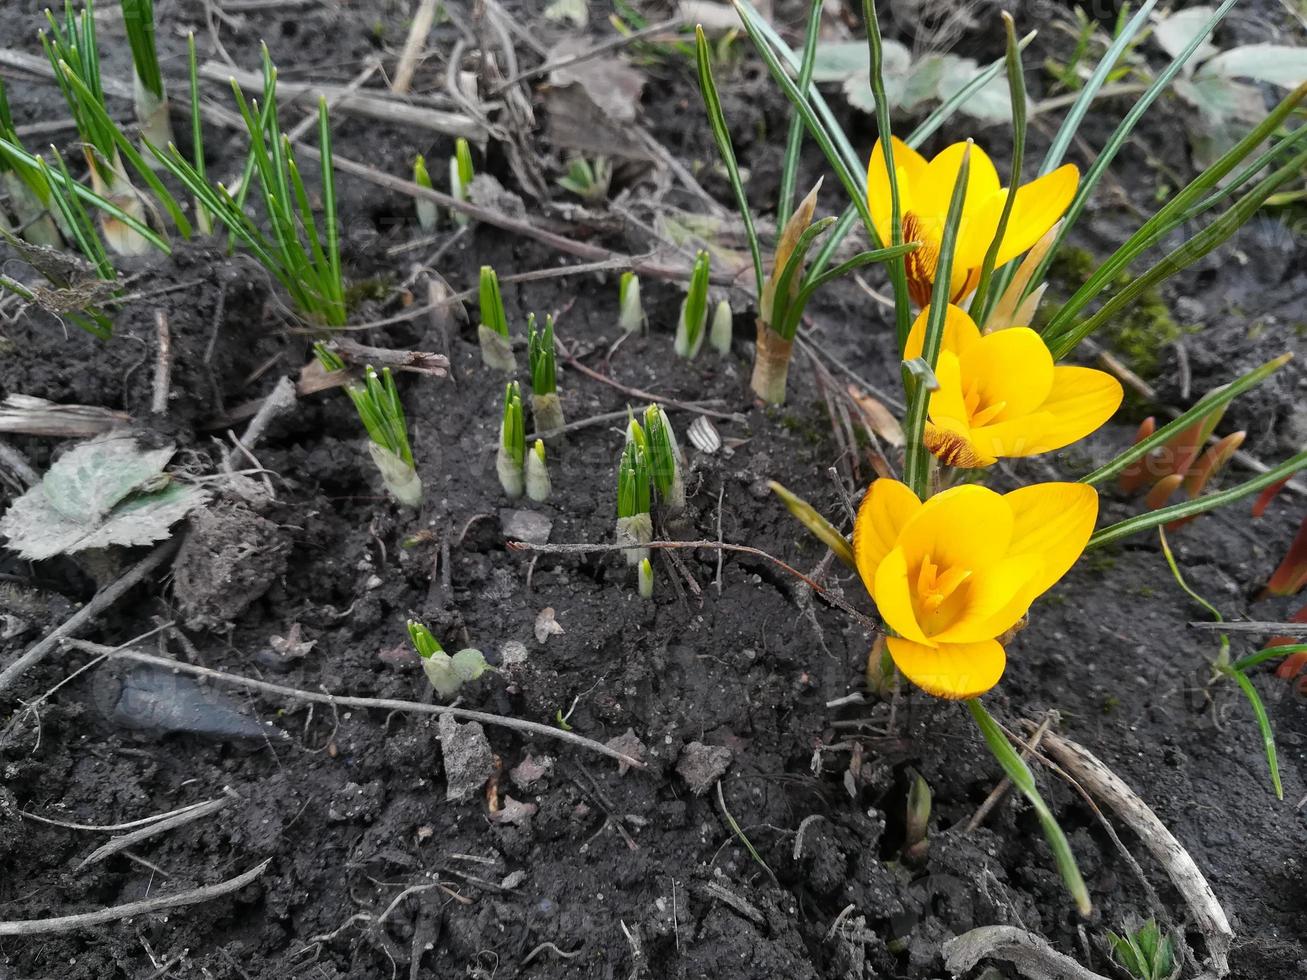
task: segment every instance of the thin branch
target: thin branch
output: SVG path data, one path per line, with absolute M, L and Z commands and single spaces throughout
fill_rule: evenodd
M 181 534 L 158 547 L 119 578 L 99 592 L 83 607 L 32 647 L 0 673 L 0 692 L 6 691 L 21 675 L 59 647 L 62 642 L 76 635 L 96 620 L 100 615 L 119 601 L 127 592 L 170 559 L 180 544 Z
M 673 18 L 609 40 L 601 43 L 581 52 L 551 61 L 547 61 L 534 68 L 516 73 L 503 82 L 490 93 L 492 97 L 519 82 L 586 61 L 652 36 L 675 30 L 686 22 L 684 17 L 678 16 Z
M 162 819 L 154 821 L 143 827 L 112 838 L 81 861 L 74 871 L 79 871 L 89 865 L 97 863 L 159 833 L 180 827 L 220 811 L 230 805 L 234 799 L 233 795 L 219 798 Z
M 44 919 L 30 920 L 0 921 L 0 937 L 68 932 L 136 916 L 164 909 L 193 905 L 217 898 L 239 890 L 259 878 L 271 863 L 271 858 L 266 860 L 239 876 L 220 883 L 183 892 L 110 907 L 98 911 Z
M 469 709 L 392 699 L 358 697 L 306 691 L 135 651 L 123 650 L 78 640 L 68 640 L 67 645 L 92 654 L 137 662 L 250 689 L 303 701 L 363 709 L 378 709 L 447 716 L 525 732 L 535 736 L 555 739 L 608 756 L 634 768 L 647 769 L 646 763 L 597 741 L 548 725 Z
M 840 597 L 782 560 L 758 548 L 712 540 L 691 541 L 653 541 L 640 546 L 655 549 L 715 549 L 747 554 L 762 558 L 776 565 L 802 581 L 832 604 L 853 618 L 865 628 L 873 632 L 879 632 L 880 626 L 868 617 L 851 606 Z M 579 554 L 629 550 L 630 546 L 617 544 L 537 544 L 513 540 L 506 543 L 509 549 L 515 551 L 552 554 Z

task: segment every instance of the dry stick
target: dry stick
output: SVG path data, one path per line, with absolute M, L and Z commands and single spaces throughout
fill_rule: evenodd
M 24 455 L 6 440 L 0 438 L 0 464 L 16 482 L 23 484 L 27 487 L 35 486 L 41 480 L 40 476 L 32 467 Z
M 45 824 L 72 830 L 96 832 L 120 832 L 150 825 L 177 815 L 184 814 L 217 801 L 209 800 L 190 804 L 161 814 L 157 814 L 124 823 L 109 825 L 91 825 L 60 820 L 21 810 L 18 811 L 19 816 Z
M 1107 980 L 1109 979 L 1082 966 L 1078 962 L 1055 950 L 1042 938 L 1025 930 L 1010 926 L 983 926 L 969 931 L 945 942 L 942 946 L 946 967 L 953 976 L 963 976 L 987 956 L 1012 962 L 1024 976 L 1046 980 Z
M 172 357 L 172 344 L 167 313 L 160 309 L 155 312 L 155 318 L 158 341 L 158 348 L 153 388 L 152 413 L 157 415 L 167 413 L 170 388 Z
M 631 397 L 653 401 L 683 410 L 711 416 L 736 422 L 744 422 L 744 417 L 737 413 L 726 413 L 708 409 L 693 403 L 687 403 L 621 384 L 614 379 L 583 364 L 575 355 L 571 353 L 561 341 L 557 341 L 557 345 L 564 357 L 565 364 L 592 379 L 608 385 Z
M 51 653 L 65 640 L 74 636 L 97 619 L 99 615 L 111 607 L 132 588 L 165 563 L 172 557 L 180 543 L 180 535 L 156 547 L 153 552 L 108 586 L 101 590 L 81 609 L 37 643 L 0 673 L 0 692 L 4 691 L 24 673 Z
M 102 909 L 98 911 L 51 918 L 32 920 L 0 921 L 0 937 L 33 935 L 74 931 L 81 928 L 98 925 L 165 909 L 197 904 L 235 892 L 259 878 L 269 866 L 271 859 L 266 860 L 239 876 L 215 885 L 206 886 L 173 895 L 166 895 Z
M 155 835 L 190 823 L 222 810 L 232 803 L 235 796 L 225 796 L 151 823 L 134 831 L 114 837 L 93 852 L 80 862 L 75 871 L 79 871 L 91 864 L 97 863 L 114 854 L 127 849 Z
M 853 618 L 865 628 L 876 633 L 881 628 L 868 617 L 855 609 L 842 599 L 782 560 L 758 548 L 712 540 L 684 541 L 664 541 L 651 541 L 643 546 L 653 549 L 693 549 L 702 548 L 729 551 L 751 555 L 762 558 L 776 565 L 802 581 L 832 604 Z M 535 544 L 511 539 L 506 545 L 510 550 L 536 553 L 559 554 L 582 554 L 594 552 L 625 551 L 630 546 L 614 544 Z
M 1255 622 L 1189 622 L 1187 627 L 1202 630 L 1218 630 L 1222 632 L 1263 633 L 1291 637 L 1307 637 L 1307 623 L 1293 623 Z
M 544 724 L 468 709 L 400 700 L 337 695 L 327 692 L 315 693 L 130 650 L 124 650 L 78 640 L 68 640 L 67 645 L 92 654 L 133 661 L 268 693 L 310 702 L 327 704 L 335 706 L 441 715 L 527 732 L 538 737 L 552 738 L 608 756 L 634 768 L 647 769 L 646 764 L 626 754 L 594 740 Z
M 651 36 L 674 30 L 685 23 L 684 17 L 678 17 L 608 40 L 579 53 L 544 63 L 534 68 L 516 73 L 506 80 L 490 93 L 493 97 L 518 82 L 586 61 Z
M 434 20 L 439 0 L 422 0 L 411 24 L 391 85 L 391 90 L 397 94 L 404 94 L 409 91 L 419 58 L 424 48 Z
M 1190 855 L 1143 800 L 1121 779 L 1086 749 L 1049 731 L 1044 738 L 1045 750 L 1093 795 L 1102 800 L 1129 826 L 1162 866 L 1190 909 L 1206 940 L 1211 968 L 1219 978 L 1229 973 L 1227 955 L 1234 937 L 1226 915 L 1212 890 Z
M 407 128 L 421 128 L 452 136 L 478 140 L 484 137 L 483 128 L 473 119 L 465 115 L 412 105 L 405 101 L 378 94 L 367 94 L 349 90 L 349 86 L 294 82 L 278 78 L 277 95 L 295 99 L 308 95 L 315 103 L 320 96 L 345 113 L 391 123 Z M 207 80 L 227 84 L 233 79 L 244 89 L 261 89 L 263 82 L 261 73 L 233 68 L 207 61 L 199 70 L 200 76 Z

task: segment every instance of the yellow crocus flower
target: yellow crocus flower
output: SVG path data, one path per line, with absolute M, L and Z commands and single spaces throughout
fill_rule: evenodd
M 905 256 L 909 291 L 918 306 L 929 304 L 939 256 L 942 234 L 953 191 L 967 143 L 954 143 L 929 160 L 893 136 L 892 146 L 904 241 L 921 241 L 921 247 Z M 997 231 L 1007 193 L 990 158 L 979 147 L 972 144 L 968 180 L 953 259 L 949 298 L 954 302 L 975 289 L 986 254 Z M 996 261 L 997 268 L 1029 250 L 1064 214 L 1078 188 L 1078 167 L 1067 164 L 1018 188 Z M 871 153 L 867 177 L 868 204 L 876 231 L 886 245 L 891 241 L 892 206 L 890 184 L 879 139 Z
M 1061 448 L 1094 432 L 1112 416 L 1123 400 L 1122 384 L 1106 372 L 1084 367 L 1057 365 L 1043 339 L 1029 327 L 1013 327 L 983 335 L 968 314 L 952 304 L 947 310 L 941 348 L 935 371 L 939 386 L 931 395 L 925 441 L 930 451 L 947 464 L 965 469 L 991 465 L 1000 457 L 1025 457 Z M 909 359 L 921 356 L 929 306 L 915 319 L 903 355 Z
M 896 633 L 886 639 L 896 666 L 908 679 L 932 695 L 955 700 L 977 696 L 995 686 L 1005 669 L 1006 657 L 1000 638 L 1019 623 L 1031 604 L 1067 572 L 1085 548 L 1096 521 L 1099 500 L 1093 487 L 1077 483 L 1037 483 L 1003 495 L 979 485 L 962 485 L 942 492 L 922 503 L 905 483 L 883 478 L 874 481 L 858 511 L 852 542 L 858 571 L 887 625 Z

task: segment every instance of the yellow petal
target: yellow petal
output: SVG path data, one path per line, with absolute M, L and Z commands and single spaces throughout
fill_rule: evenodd
M 1072 164 L 1067 164 L 1018 188 L 1003 240 L 997 254 L 996 265 L 1001 266 L 1030 249 L 1064 215 L 1076 192 L 1079 178 L 1078 168 Z M 1000 198 L 997 203 L 987 202 L 987 206 L 1001 212 L 1004 201 Z
M 946 217 L 964 154 L 969 144 L 960 142 L 947 147 L 932 159 L 913 187 L 913 210 L 921 214 L 937 216 L 942 223 Z M 1001 186 L 993 164 L 983 150 L 973 144 L 970 148 L 969 175 L 963 206 L 964 214 L 975 213 Z
M 972 576 L 967 583 L 966 600 L 951 626 L 931 634 L 931 639 L 941 644 L 978 642 L 1000 636 L 1014 625 L 1029 610 L 1031 585 L 1038 580 L 1043 568 L 1043 560 L 1039 555 L 1028 552 L 1007 558 Z
M 1051 423 L 1036 441 L 1032 453 L 1045 452 L 1064 447 L 1092 433 L 1108 421 L 1119 407 L 1123 399 L 1123 388 L 1116 378 L 1100 370 L 1071 366 L 1056 366 L 1054 370 L 1052 387 L 1048 398 L 1040 407 L 1040 411 L 1051 415 Z
M 1052 390 L 1054 375 L 1054 361 L 1043 339 L 1029 327 L 1014 327 L 981 337 L 980 341 L 968 348 L 961 358 L 961 373 L 964 390 L 974 390 L 979 396 L 978 410 L 1003 403 L 1005 407 L 986 422 L 1000 422 L 1028 415 L 1042 406 Z
M 1013 522 L 1013 512 L 1000 495 L 980 485 L 962 485 L 945 490 L 927 500 L 900 532 L 898 546 L 906 557 L 906 566 L 915 569 L 925 557 L 944 570 L 954 567 L 976 571 L 997 563 L 1008 553 Z
M 944 645 L 934 648 L 897 637 L 887 637 L 887 644 L 895 664 L 908 679 L 928 693 L 941 698 L 964 699 L 981 695 L 995 686 L 1003 674 L 1006 660 L 1003 646 L 994 639 L 975 643 Z
M 896 543 L 901 529 L 921 506 L 920 501 L 907 485 L 895 480 L 881 478 L 873 482 L 859 508 L 853 529 L 852 544 L 858 570 L 869 593 L 874 594 L 875 575 L 880 563 Z
M 967 312 L 953 304 L 949 304 L 946 310 L 941 349 L 959 355 L 972 344 L 981 339 L 981 332 Z M 903 355 L 904 359 L 913 359 L 922 356 L 929 309 L 928 305 L 919 313 L 910 330 Z
M 989 198 L 978 200 L 972 209 L 965 213 L 959 226 L 954 255 L 954 285 L 958 286 L 956 276 L 959 271 L 974 270 L 974 280 L 959 287 L 968 291 L 974 289 L 979 277 L 979 270 L 994 238 L 1001 215 L 1002 205 L 1007 192 L 998 188 Z
M 872 596 L 883 620 L 897 633 L 924 644 L 930 644 L 917 620 L 913 604 L 907 564 L 903 550 L 896 546 L 886 555 L 877 568 Z
M 1049 589 L 1069 570 L 1083 551 L 1093 530 L 1098 511 L 1098 494 L 1092 487 L 1082 483 L 1045 483 L 1030 485 L 1005 494 L 1004 499 L 1012 510 L 1014 522 L 1009 555 L 1033 553 L 1043 557 L 1043 568 L 1030 586 L 1031 600 Z
M 870 155 L 867 176 L 867 199 L 874 226 L 883 244 L 887 246 L 891 243 L 892 198 L 881 142 L 877 140 Z M 892 137 L 892 150 L 899 193 L 901 213 L 908 211 L 913 200 L 914 188 L 919 182 L 927 167 L 926 159 L 896 137 Z
M 1043 450 L 1038 448 L 1043 435 L 1053 423 L 1053 416 L 1042 411 L 985 426 L 970 428 L 968 437 L 976 454 L 981 457 L 990 457 L 991 461 L 1000 458 L 1019 458 L 1037 454 Z

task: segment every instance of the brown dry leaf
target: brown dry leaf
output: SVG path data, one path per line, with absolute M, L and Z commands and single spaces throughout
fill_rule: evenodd
M 296 621 L 290 627 L 285 637 L 274 635 L 270 637 L 269 644 L 275 652 L 287 659 L 295 659 L 302 658 L 308 654 L 316 644 L 316 640 L 303 640 L 301 625 Z
M 900 422 L 883 403 L 850 384 L 847 389 L 849 396 L 859 410 L 862 421 L 868 430 L 888 443 L 895 448 L 901 448 L 906 442 Z
M 563 634 L 564 630 L 555 617 L 555 611 L 553 607 L 545 607 L 538 613 L 534 626 L 534 633 L 538 642 L 545 643 L 550 636 Z
M 488 813 L 488 818 L 492 823 L 519 826 L 524 826 L 528 824 L 531 818 L 537 811 L 537 806 L 533 803 L 523 803 L 505 794 L 503 798 L 502 804 L 499 808 Z

